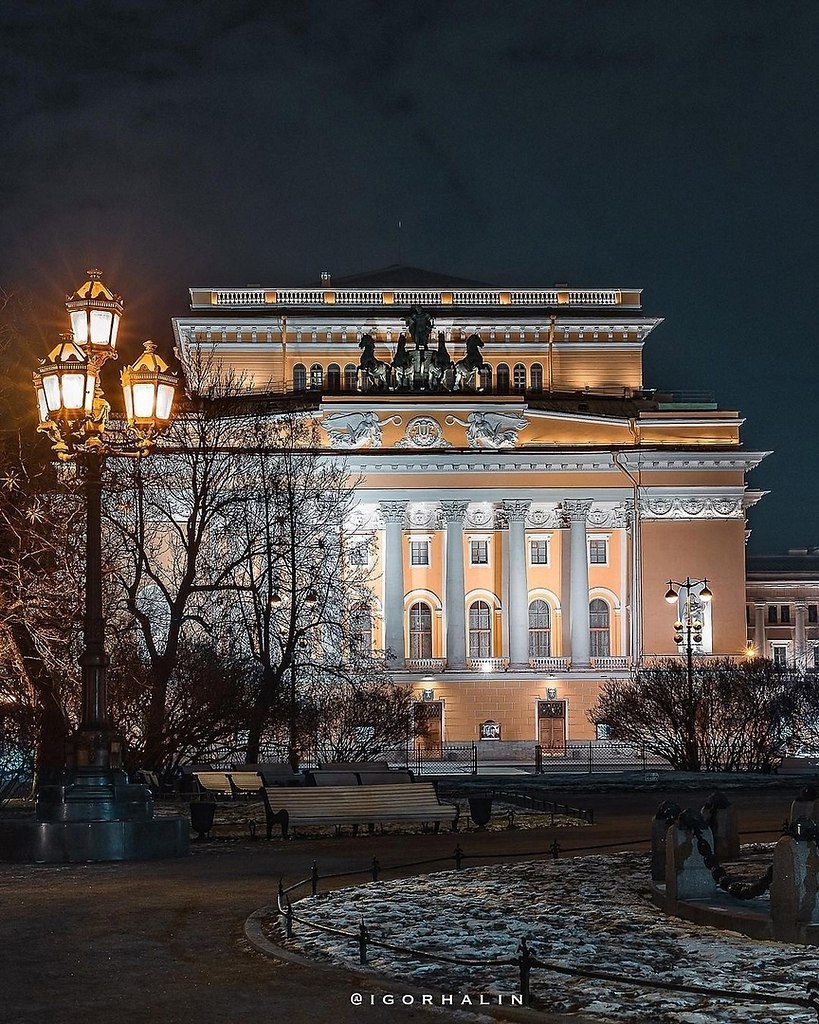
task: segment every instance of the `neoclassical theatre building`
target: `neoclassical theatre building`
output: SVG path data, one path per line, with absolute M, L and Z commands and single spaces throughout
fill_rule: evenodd
M 644 386 L 642 349 L 662 320 L 644 313 L 639 288 L 497 288 L 398 266 L 381 272 L 336 281 L 325 273 L 317 287 L 192 287 L 190 314 L 173 320 L 183 365 L 197 348 L 235 370 L 257 391 L 299 392 L 319 420 L 327 452 L 344 452 L 360 484 L 358 514 L 351 533 L 376 539 L 374 646 L 395 652 L 394 678 L 411 682 L 440 740 L 560 745 L 567 740 L 596 738 L 587 716 L 603 679 L 623 677 L 645 657 L 677 654 L 674 624 L 682 609 L 664 601 L 669 581 L 707 580 L 714 600 L 703 606 L 702 653 L 739 656 L 746 648 L 745 552 L 746 510 L 761 496 L 746 486 L 746 475 L 763 456 L 741 449 L 739 413 Z

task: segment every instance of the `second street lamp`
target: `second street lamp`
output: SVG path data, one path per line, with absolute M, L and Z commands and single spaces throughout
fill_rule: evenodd
M 689 770 L 699 770 L 700 763 L 696 729 L 696 711 L 694 697 L 694 670 L 693 657 L 695 648 L 702 644 L 704 623 L 701 614 L 701 604 L 708 604 L 713 596 L 707 584 L 707 579 L 692 579 L 687 576 L 684 581 L 669 580 L 665 600 L 670 604 L 676 604 L 684 596 L 680 612 L 680 616 L 674 624 L 674 640 L 678 647 L 684 647 L 686 658 L 687 699 L 685 747 Z
M 110 721 L 107 696 L 108 657 L 105 648 L 105 621 L 102 602 L 101 514 L 102 465 L 107 454 L 143 457 L 170 422 L 176 378 L 148 341 L 142 355 L 121 374 L 127 415 L 124 430 L 107 432 L 110 408 L 100 386 L 100 370 L 109 359 L 117 359 L 116 346 L 123 301 L 103 284 L 100 270 L 88 271 L 88 281 L 65 301 L 72 329 L 38 366 L 33 375 L 39 414 L 38 430 L 51 438 L 53 451 L 60 462 L 76 461 L 83 481 L 86 503 L 86 555 L 84 649 L 79 660 L 82 671 L 82 707 L 79 726 L 67 743 L 66 766 L 59 783 L 40 786 L 37 796 L 35 828 L 20 827 L 0 836 L 0 851 L 9 859 L 48 861 L 118 860 L 177 855 L 187 850 L 187 824 L 180 818 L 153 819 L 153 800 L 147 787 L 130 784 L 122 766 L 122 741 Z

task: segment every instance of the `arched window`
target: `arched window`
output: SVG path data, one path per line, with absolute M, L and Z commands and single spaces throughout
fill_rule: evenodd
M 310 369 L 310 389 L 321 390 L 323 386 L 323 367 L 317 363 L 313 363 Z
M 409 608 L 409 659 L 423 659 L 432 657 L 432 611 L 429 605 L 423 602 L 416 602 Z
M 551 609 L 546 601 L 539 599 L 532 602 L 529 606 L 529 656 L 533 658 L 551 657 Z
M 307 386 L 307 378 L 306 367 L 302 364 L 299 363 L 294 366 L 293 371 L 293 387 L 295 391 L 304 391 Z
M 356 391 L 357 385 L 357 373 L 358 369 L 356 365 L 352 363 L 347 363 L 344 368 L 344 392 L 352 392 Z
M 590 653 L 592 657 L 608 657 L 610 653 L 610 616 L 608 604 L 600 598 L 591 601 L 589 606 L 590 624 Z
M 525 390 L 526 384 L 526 368 L 524 364 L 519 363 L 514 365 L 513 374 L 513 387 L 515 391 L 521 391 Z
M 486 391 L 491 391 L 492 381 L 492 369 L 490 365 L 485 363 L 478 371 L 478 385 L 481 390 Z
M 351 609 L 350 622 L 350 632 L 352 645 L 354 653 L 365 654 L 371 654 L 373 647 L 373 632 L 372 613 L 370 607 L 365 604 L 357 604 Z
M 491 619 L 491 610 L 487 602 L 478 600 L 470 606 L 468 619 L 469 625 L 469 657 L 474 659 L 491 657 L 492 652 Z
M 336 392 L 340 391 L 341 385 L 341 373 L 339 365 L 332 362 L 328 367 L 327 372 L 327 390 L 331 392 Z
M 534 391 L 542 391 L 543 387 L 543 370 L 542 365 L 538 363 L 533 363 L 530 369 L 530 388 Z
M 498 394 L 504 394 L 509 392 L 510 378 L 508 364 L 502 363 L 498 365 L 496 373 L 496 390 Z

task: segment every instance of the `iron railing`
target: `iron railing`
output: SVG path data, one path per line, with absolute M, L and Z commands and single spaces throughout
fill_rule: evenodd
M 535 771 L 539 774 L 554 772 L 587 773 L 621 771 L 655 771 L 672 770 L 669 763 L 641 745 L 601 741 L 571 741 L 561 745 L 536 745 L 534 752 Z
M 477 774 L 477 748 L 475 743 L 465 744 L 444 743 L 434 746 L 416 745 L 414 755 L 414 771 L 419 776 L 428 776 Z

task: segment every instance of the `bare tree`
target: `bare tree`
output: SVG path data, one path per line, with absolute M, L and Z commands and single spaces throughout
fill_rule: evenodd
M 684 661 L 666 658 L 635 672 L 628 681 L 609 680 L 604 684 L 595 707 L 588 714 L 593 724 L 607 726 L 610 739 L 641 744 L 679 770 L 735 771 L 743 770 L 771 771 L 777 766 L 800 726 L 804 689 L 802 677 L 764 659 L 696 661 L 690 681 Z M 694 722 L 694 750 L 691 744 L 690 723 Z

